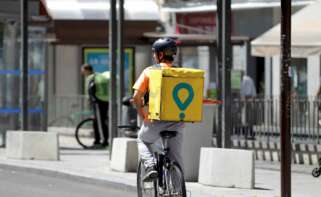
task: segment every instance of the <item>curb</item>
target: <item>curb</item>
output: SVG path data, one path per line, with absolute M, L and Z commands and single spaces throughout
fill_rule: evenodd
M 23 166 L 19 166 L 10 164 L 6 164 L 0 163 L 0 168 L 2 169 L 27 172 L 30 173 L 35 173 L 47 176 L 55 177 L 59 178 L 63 178 L 74 181 L 78 181 L 82 183 L 87 183 L 96 185 L 101 186 L 105 186 L 107 185 L 114 188 L 121 190 L 130 191 L 130 192 L 137 191 L 135 186 L 128 184 L 119 182 L 115 182 L 108 180 L 89 177 L 74 174 L 66 172 L 59 171 L 48 169 L 42 169 L 31 167 Z

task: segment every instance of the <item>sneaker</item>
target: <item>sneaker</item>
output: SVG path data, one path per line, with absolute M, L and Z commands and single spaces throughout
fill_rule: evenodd
M 151 167 L 147 167 L 145 170 L 145 174 L 143 178 L 142 179 L 143 182 L 150 182 L 154 180 L 158 177 L 158 175 L 157 171 L 156 171 L 154 166 L 149 166 Z

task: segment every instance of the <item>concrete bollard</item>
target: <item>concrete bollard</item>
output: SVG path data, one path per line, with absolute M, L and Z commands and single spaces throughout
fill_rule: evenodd
M 254 152 L 249 150 L 228 149 L 214 148 L 202 148 L 201 153 L 199 173 L 199 183 L 211 186 L 240 188 L 253 189 L 254 185 L 255 178 L 254 173 L 255 169 L 254 164 Z
M 136 172 L 138 164 L 138 152 L 137 143 L 136 139 L 130 138 L 115 138 L 113 141 L 113 146 L 111 162 L 111 169 L 116 171 L 125 172 Z
M 47 133 L 49 132 L 33 131 L 8 131 L 6 137 L 6 157 L 15 159 L 46 160 L 59 160 L 59 145 L 58 134 L 53 132 Z

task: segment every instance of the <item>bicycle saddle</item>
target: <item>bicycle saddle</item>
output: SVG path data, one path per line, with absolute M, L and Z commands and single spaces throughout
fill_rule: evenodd
M 160 134 L 161 137 L 164 138 L 172 138 L 176 136 L 177 135 L 177 131 L 168 131 L 164 130 L 166 131 L 161 131 Z

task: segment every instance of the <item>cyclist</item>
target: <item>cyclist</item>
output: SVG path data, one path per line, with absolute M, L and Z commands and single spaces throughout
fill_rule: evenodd
M 93 146 L 97 148 L 104 147 L 108 146 L 108 128 L 107 124 L 109 104 L 108 99 L 109 98 L 108 93 L 108 89 L 109 78 L 108 73 L 94 73 L 92 66 L 88 64 L 84 64 L 81 68 L 81 72 L 86 78 L 86 89 L 88 92 L 90 102 L 94 111 L 95 118 L 94 121 L 94 132 L 95 138 Z M 103 142 L 101 142 L 101 138 L 103 138 Z M 101 136 L 101 132 L 102 134 L 104 136 Z
M 153 54 L 153 58 L 156 64 L 152 66 L 145 68 L 135 83 L 133 87 L 134 90 L 133 101 L 137 109 L 138 115 L 144 120 L 142 125 L 138 133 L 138 140 L 137 138 L 139 156 L 142 160 L 144 164 L 145 168 L 145 174 L 142 181 L 148 182 L 153 180 L 157 178 L 157 172 L 155 168 L 155 160 L 152 153 L 150 145 L 156 142 L 160 137 L 160 132 L 165 130 L 174 131 L 178 132 L 177 136 L 169 141 L 170 154 L 169 156 L 171 160 L 177 161 L 183 169 L 181 152 L 182 136 L 181 132 L 184 125 L 184 122 L 161 121 L 153 120 L 149 120 L 146 112 L 144 106 L 147 104 L 146 99 L 144 100 L 145 95 L 148 94 L 149 88 L 149 71 L 154 67 L 172 67 L 173 63 L 177 50 L 176 42 L 170 38 L 162 38 L 157 40 L 153 44 L 152 48 Z

